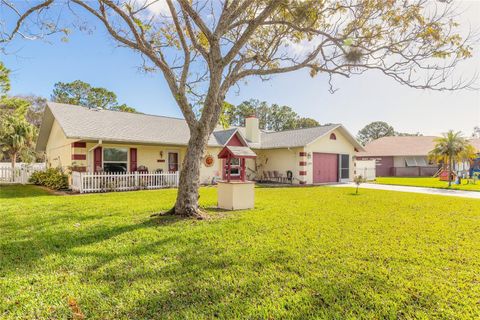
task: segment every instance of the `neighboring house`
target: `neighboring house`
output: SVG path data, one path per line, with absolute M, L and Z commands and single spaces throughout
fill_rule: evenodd
M 438 165 L 428 160 L 428 153 L 435 147 L 435 136 L 393 136 L 389 137 L 385 137 L 372 141 L 365 146 L 365 151 L 357 153 L 356 158 L 361 160 L 376 159 L 376 176 L 433 176 L 438 169 Z
M 429 160 L 428 153 L 434 148 L 436 136 L 393 136 L 391 137 L 385 137 L 372 141 L 365 146 L 365 151 L 357 153 L 356 159 L 363 160 L 376 159 L 376 176 L 433 176 L 439 169 L 439 165 Z M 470 142 L 480 154 L 480 139 L 470 139 Z M 458 169 L 464 169 L 462 165 Z
M 92 172 L 105 171 L 109 172 L 160 171 L 166 172 L 176 171 L 181 168 L 189 138 L 189 130 L 186 122 L 182 119 L 142 114 L 136 114 L 105 110 L 89 109 L 83 107 L 49 102 L 44 113 L 36 147 L 37 151 L 45 151 L 48 167 L 58 167 L 75 171 Z M 225 163 L 216 157 L 224 146 L 249 146 L 257 155 L 256 160 L 248 160 L 246 174 L 249 179 L 262 179 L 268 172 L 277 171 L 286 178 L 287 171 L 291 171 L 294 184 L 309 184 L 346 181 L 353 179 L 353 158 L 356 152 L 364 149 L 345 128 L 340 124 L 278 132 L 264 132 L 259 130 L 257 117 L 246 118 L 246 126 L 226 129 L 217 128 L 209 138 L 206 154 L 203 160 L 200 177 L 201 183 L 208 184 L 217 179 L 223 179 Z M 241 167 L 236 158 L 231 161 L 231 174 L 233 178 L 241 176 Z

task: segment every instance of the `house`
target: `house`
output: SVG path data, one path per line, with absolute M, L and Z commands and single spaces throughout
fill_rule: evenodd
M 36 147 L 37 151 L 45 151 L 48 166 L 83 172 L 133 172 L 137 171 L 168 172 L 177 171 L 181 168 L 189 138 L 189 130 L 185 120 L 177 118 L 94 109 L 77 106 L 49 102 L 44 113 Z M 269 172 L 275 171 L 284 178 L 290 170 L 294 184 L 310 184 L 347 181 L 353 179 L 353 158 L 356 152 L 364 149 L 345 128 L 339 124 L 278 132 L 265 132 L 259 129 L 259 123 L 257 117 L 246 118 L 246 126 L 224 129 L 220 127 L 215 130 L 208 140 L 206 153 L 202 162 L 200 178 L 201 183 L 207 184 L 224 177 L 226 164 L 216 157 L 224 146 L 242 146 L 251 148 L 258 156 L 255 160 L 249 159 L 244 174 L 250 179 L 260 179 Z M 238 178 L 243 174 L 238 159 L 232 159 L 230 169 L 231 179 Z
M 356 158 L 360 160 L 376 159 L 376 176 L 433 176 L 438 169 L 438 165 L 428 160 L 428 153 L 435 147 L 435 136 L 391 136 L 381 138 L 368 143 L 365 147 L 365 151 L 357 153 Z
M 438 170 L 440 166 L 429 159 L 428 154 L 434 148 L 436 136 L 392 136 L 380 138 L 367 144 L 364 151 L 357 153 L 356 159 L 361 160 L 376 159 L 376 176 L 403 176 L 407 177 L 424 176 L 433 176 Z M 480 139 L 471 139 L 470 142 L 480 153 Z

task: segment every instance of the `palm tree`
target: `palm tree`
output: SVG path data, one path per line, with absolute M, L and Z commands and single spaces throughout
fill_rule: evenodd
M 449 172 L 449 187 L 451 186 L 453 165 L 455 160 L 459 160 L 460 159 L 471 150 L 471 146 L 469 142 L 463 135 L 461 132 L 455 132 L 451 130 L 446 133 L 444 133 L 442 137 L 435 139 L 436 143 L 434 149 L 430 151 L 429 155 L 431 159 L 435 159 L 438 162 L 443 161 L 444 164 L 447 163 Z
M 0 127 L 0 150 L 6 154 L 7 154 L 11 161 L 12 169 L 12 173 L 15 171 L 15 165 L 17 160 L 20 156 L 24 160 L 31 159 L 33 152 L 33 147 L 35 136 L 35 128 L 23 118 L 15 115 L 7 115 L 1 120 Z M 14 179 L 14 173 L 11 178 Z

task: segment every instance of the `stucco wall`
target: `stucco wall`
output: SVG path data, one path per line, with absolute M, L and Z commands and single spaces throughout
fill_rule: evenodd
M 46 147 L 46 153 L 47 167 L 60 168 L 67 170 L 72 163 L 72 148 L 71 143 L 75 141 L 71 139 L 67 139 L 62 129 L 56 120 L 54 120 L 50 133 Z
M 311 154 L 314 152 L 324 153 L 343 154 L 348 154 L 350 159 L 349 164 L 350 169 L 349 172 L 349 180 L 353 180 L 353 169 L 354 171 L 353 157 L 355 154 L 354 146 L 350 143 L 342 133 L 338 129 L 333 131 L 336 136 L 336 140 L 330 140 L 330 134 L 320 138 L 305 147 L 307 154 Z M 307 157 L 307 161 L 306 170 L 307 171 L 306 180 L 305 180 L 307 184 L 313 184 L 313 154 L 311 157 Z
M 299 174 L 298 164 L 300 160 L 299 153 L 304 148 L 293 148 L 291 149 L 267 149 L 253 150 L 258 155 L 255 161 L 246 162 L 252 166 L 256 161 L 257 167 L 257 178 L 261 178 L 264 172 L 269 171 L 278 171 L 286 178 L 286 171 L 292 171 L 295 184 L 300 182 L 302 178 Z

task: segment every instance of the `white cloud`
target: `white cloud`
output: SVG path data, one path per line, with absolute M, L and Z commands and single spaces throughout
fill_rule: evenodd
M 137 7 L 144 6 L 148 6 L 147 10 L 150 14 L 157 15 L 170 15 L 170 12 L 166 0 L 134 0 L 134 2 Z

